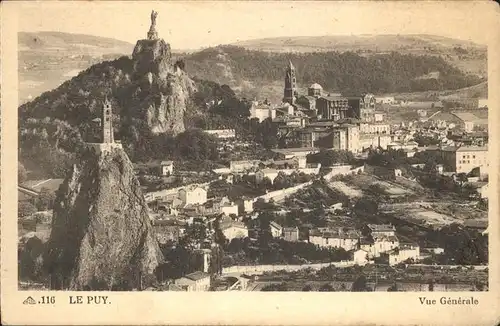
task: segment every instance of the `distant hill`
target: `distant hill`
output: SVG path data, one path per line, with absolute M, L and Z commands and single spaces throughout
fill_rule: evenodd
M 432 91 L 419 92 L 409 93 L 386 94 L 396 96 L 401 99 L 413 101 L 436 101 L 440 100 L 449 101 L 464 101 L 472 99 L 488 98 L 488 82 L 483 82 L 476 85 L 471 86 L 454 90 Z
M 18 32 L 19 70 L 20 78 L 19 99 L 22 103 L 58 86 L 67 80 L 96 63 L 106 60 L 113 60 L 125 54 L 131 54 L 134 46 L 130 43 L 114 39 L 95 36 L 57 32 Z
M 103 54 L 115 52 L 120 52 L 124 49 L 128 51 L 133 49 L 133 44 L 123 41 L 115 39 L 89 35 L 49 31 L 45 32 L 18 32 L 18 38 L 20 50 L 37 50 L 46 52 L 49 51 L 58 51 L 63 49 L 72 52 L 75 50 L 88 49 L 88 53 L 96 53 Z
M 472 42 L 432 35 L 417 35 L 348 35 L 283 37 L 256 39 L 237 42 L 231 45 L 239 46 L 252 50 L 275 52 L 318 52 L 335 51 L 342 52 L 351 51 L 361 55 L 369 55 L 387 53 L 394 51 L 405 54 L 442 56 L 449 62 L 466 72 L 486 76 L 487 72 L 487 46 Z
M 298 86 L 303 89 L 315 82 L 320 83 L 327 92 L 340 92 L 348 95 L 369 92 L 378 94 L 391 93 L 454 90 L 475 85 L 486 80 L 476 75 L 465 73 L 439 56 L 418 55 L 395 52 L 365 56 L 352 52 L 318 52 L 296 53 L 269 52 L 246 49 L 242 47 L 226 45 L 210 48 L 185 56 L 186 68 L 189 73 L 201 79 L 212 80 L 222 84 L 227 84 L 244 96 L 249 97 L 267 97 L 273 102 L 281 100 L 285 68 L 289 59 L 296 66 Z
M 337 51 L 341 52 L 350 51 L 363 51 L 376 53 L 398 51 L 404 51 L 416 53 L 422 51 L 439 51 L 451 49 L 457 47 L 478 49 L 479 50 L 486 50 L 486 46 L 471 42 L 454 39 L 440 36 L 428 35 L 419 35 L 344 35 L 310 36 L 283 37 L 256 39 L 241 41 L 231 44 L 234 45 L 244 47 L 248 49 L 275 52 L 302 52 L 325 51 Z

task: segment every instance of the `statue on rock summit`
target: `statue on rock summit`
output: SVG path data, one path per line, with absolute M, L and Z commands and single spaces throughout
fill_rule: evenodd
M 151 13 L 151 25 L 149 30 L 147 36 L 149 40 L 157 40 L 158 38 L 158 33 L 156 30 L 156 19 L 158 14 L 159 13 L 153 10 Z

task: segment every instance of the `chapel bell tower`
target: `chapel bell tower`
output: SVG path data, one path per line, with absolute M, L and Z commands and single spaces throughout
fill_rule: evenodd
M 101 122 L 101 131 L 102 135 L 101 139 L 102 143 L 114 143 L 113 129 L 112 120 L 112 111 L 111 102 L 109 101 L 107 97 L 106 97 L 105 101 L 104 101 L 102 109 Z

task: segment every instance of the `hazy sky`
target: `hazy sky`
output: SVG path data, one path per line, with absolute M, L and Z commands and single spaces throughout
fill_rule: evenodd
M 359 1 L 343 2 L 330 1 L 314 2 L 301 1 L 283 2 L 225 2 L 185 1 L 165 2 L 120 2 L 116 1 L 100 2 L 52 2 L 45 1 L 24 3 L 19 7 L 19 31 L 60 31 L 96 35 L 115 38 L 133 43 L 138 39 L 145 38 L 150 22 L 150 13 L 153 8 L 158 12 L 157 27 L 159 35 L 178 49 L 191 49 L 257 38 L 284 36 L 303 36 L 369 34 L 433 34 L 478 42 L 486 45 L 490 36 L 488 23 L 498 5 L 486 2 L 457 2 L 453 1 L 439 2 L 363 2 Z

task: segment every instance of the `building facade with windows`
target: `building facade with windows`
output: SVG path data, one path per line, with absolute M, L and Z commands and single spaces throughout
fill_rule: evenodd
M 469 173 L 475 168 L 480 168 L 481 174 L 488 174 L 489 165 L 488 150 L 488 146 L 462 146 L 458 147 L 445 147 L 440 149 L 441 157 L 443 158 L 445 170 L 447 171 L 459 173 Z

